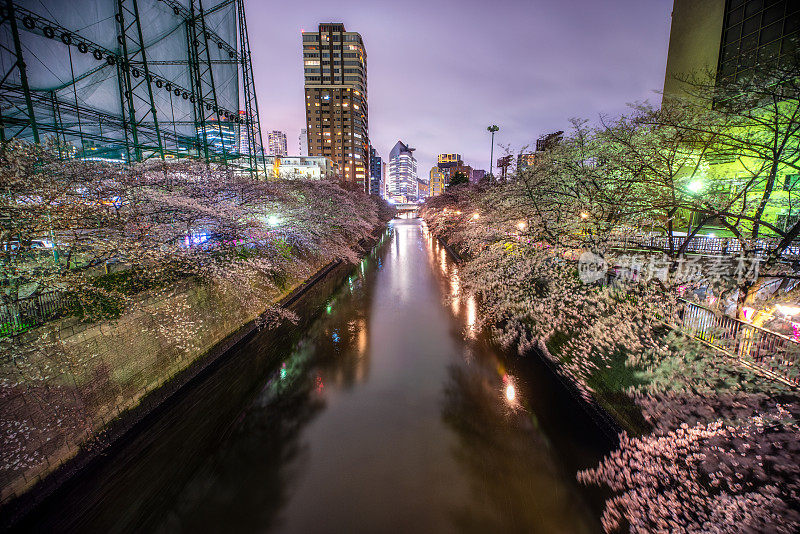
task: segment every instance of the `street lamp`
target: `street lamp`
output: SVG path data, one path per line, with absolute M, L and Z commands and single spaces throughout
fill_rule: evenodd
M 496 125 L 492 125 L 487 127 L 487 131 L 489 131 L 492 135 L 491 141 L 490 162 L 490 175 L 493 179 L 493 153 L 494 135 L 500 128 Z

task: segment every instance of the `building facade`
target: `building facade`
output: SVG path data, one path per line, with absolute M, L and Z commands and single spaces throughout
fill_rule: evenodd
M 336 178 L 338 174 L 338 169 L 335 163 L 329 158 L 324 157 L 282 156 L 269 155 L 271 156 L 266 156 L 267 168 L 271 171 L 273 179 L 326 180 L 332 180 Z
M 671 28 L 663 93 L 666 99 L 672 96 L 685 96 L 685 89 L 681 78 L 693 74 L 703 76 L 708 73 L 712 76 L 711 83 L 746 75 L 747 71 L 757 64 L 768 64 L 779 61 L 797 50 L 800 33 L 800 4 L 795 0 L 781 0 L 766 2 L 762 0 L 675 0 L 673 6 Z
M 375 195 L 382 196 L 381 191 L 384 168 L 382 159 L 378 154 L 374 147 L 370 147 L 370 170 L 369 193 Z
M 398 141 L 391 151 L 389 157 L 387 181 L 387 197 L 397 202 L 406 202 L 416 200 L 418 195 L 417 176 L 417 163 L 413 153 L 415 149 L 410 147 L 401 141 Z
M 437 166 L 431 168 L 429 175 L 429 196 L 433 197 L 442 194 L 446 187 L 446 175 L 444 171 Z
M 288 154 L 287 139 L 285 132 L 275 130 L 268 132 L 268 154 L 275 156 L 285 156 Z
M 481 181 L 485 176 L 486 175 L 486 171 L 482 169 L 473 169 L 472 174 L 470 178 L 470 182 L 473 183 L 477 183 Z
M 368 168 L 370 155 L 369 148 L 367 90 L 367 55 L 361 35 L 355 32 L 347 32 L 342 23 L 324 23 L 319 25 L 317 32 L 304 32 L 302 36 L 305 82 L 306 120 L 309 155 L 329 157 L 338 165 L 341 180 L 365 192 L 369 190 Z
M 298 140 L 299 148 L 299 156 L 308 156 L 308 142 L 307 129 L 305 128 L 301 128 Z

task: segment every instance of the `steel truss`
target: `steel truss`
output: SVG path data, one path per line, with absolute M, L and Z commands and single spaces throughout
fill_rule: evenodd
M 96 156 L 119 150 L 127 162 L 142 161 L 152 157 L 199 157 L 209 161 L 219 161 L 249 170 L 253 174 L 266 172 L 243 0 L 225 0 L 204 11 L 203 0 L 101 0 L 113 3 L 118 46 L 112 49 L 90 39 L 79 30 L 72 29 L 21 5 L 24 0 L 0 0 L 0 29 L 12 38 L 0 42 L 0 51 L 7 60 L 0 79 L 0 140 L 18 137 L 40 142 L 40 130 L 62 142 L 68 141 L 78 145 L 79 153 L 85 156 L 88 145 Z M 83 55 L 98 62 L 92 70 L 72 74 L 70 81 L 56 88 L 31 88 L 25 60 L 31 49 L 25 45 L 25 35 L 42 37 L 67 50 L 71 69 L 74 56 Z M 156 1 L 171 11 L 184 28 L 186 48 L 181 59 L 150 61 L 143 27 L 149 22 L 141 20 L 140 9 L 143 3 L 152 6 Z M 109 68 L 116 69 L 119 103 L 118 114 L 94 108 L 77 95 L 76 84 L 93 76 L 99 76 Z M 218 65 L 230 65 L 236 71 L 238 107 L 244 112 L 221 105 L 214 70 Z M 233 8 L 240 49 L 228 42 L 209 26 L 207 16 L 226 8 Z M 223 136 L 223 125 L 230 130 L 242 129 L 239 139 L 246 139 L 249 149 L 241 155 L 231 141 Z M 189 87 L 157 72 L 164 64 L 188 73 Z M 182 101 L 193 110 L 191 118 L 177 119 L 171 103 Z M 210 131 L 216 131 L 216 142 L 209 139 Z M 164 110 L 166 98 L 171 105 Z M 232 101 L 228 84 L 228 102 Z M 66 96 L 71 86 L 74 94 Z M 183 133 L 178 133 L 178 126 L 183 126 Z

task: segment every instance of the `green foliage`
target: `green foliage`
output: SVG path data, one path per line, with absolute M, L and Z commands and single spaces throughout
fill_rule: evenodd
M 464 184 L 469 184 L 469 180 L 467 176 L 462 172 L 456 172 L 451 178 L 447 186 L 449 188 Z

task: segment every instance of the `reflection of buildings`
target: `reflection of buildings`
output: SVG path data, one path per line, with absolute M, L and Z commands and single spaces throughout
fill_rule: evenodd
M 206 122 L 205 128 L 198 126 L 196 130 L 198 138 L 201 144 L 205 141 L 214 153 L 221 154 L 230 155 L 235 152 L 237 137 L 236 131 L 232 122 L 220 122 L 213 118 Z
M 362 38 L 357 32 L 346 32 L 342 23 L 319 24 L 318 32 L 304 32 L 302 36 L 305 79 L 306 120 L 309 155 L 330 157 L 338 165 L 342 180 L 366 192 L 370 186 L 367 175 L 369 152 L 367 94 L 367 76 L 366 53 Z
M 391 151 L 389 157 L 387 184 L 387 195 L 396 201 L 401 202 L 406 202 L 412 200 L 416 200 L 417 194 L 417 169 L 416 160 L 413 154 L 414 149 L 405 144 L 401 141 L 398 141 Z
M 285 132 L 275 130 L 268 132 L 268 154 L 275 156 L 286 156 L 288 152 L 287 145 L 287 138 Z
M 320 157 L 286 156 L 271 156 L 266 156 L 267 168 L 271 170 L 273 179 L 332 180 L 336 178 L 338 174 L 338 170 L 336 164 L 330 158 Z

